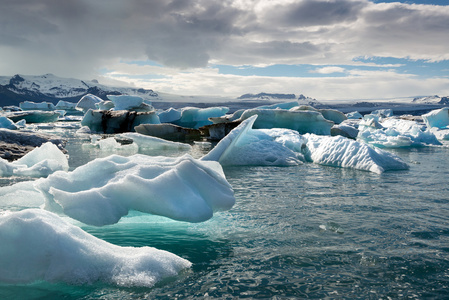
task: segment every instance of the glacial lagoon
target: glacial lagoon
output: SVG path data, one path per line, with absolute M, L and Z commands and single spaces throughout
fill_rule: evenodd
M 117 223 L 100 227 L 93 227 L 64 216 L 64 222 L 106 242 L 121 247 L 152 247 L 169 252 L 191 263 L 190 267 L 183 268 L 177 275 L 169 276 L 151 286 L 139 285 L 138 279 L 132 284 L 124 278 L 125 284 L 107 282 L 100 280 L 81 284 L 40 280 L 29 283 L 0 283 L 0 299 L 223 299 L 244 298 L 253 299 L 352 298 L 356 299 L 445 298 L 449 289 L 449 207 L 448 203 L 449 149 L 445 141 L 442 145 L 385 150 L 402 159 L 409 166 L 409 170 L 397 170 L 377 173 L 310 163 L 286 166 L 224 166 L 223 171 L 234 192 L 235 204 L 230 210 L 217 212 L 208 221 L 197 223 L 181 222 L 132 210 Z M 92 140 L 78 136 L 75 129 L 60 129 L 59 134 L 68 140 L 69 168 L 73 170 L 97 158 L 116 154 L 127 156 L 135 154 L 125 149 L 101 149 L 88 146 Z M 145 150 L 144 155 L 177 157 L 186 154 L 186 150 Z M 28 204 L 6 201 L 0 208 L 1 212 L 23 210 Z M 36 179 L 17 177 L 2 178 L 1 185 L 6 186 L 19 182 L 32 184 Z M 193 143 L 188 153 L 193 157 L 200 158 L 211 150 Z M 17 261 L 31 255 L 36 249 L 22 249 L 18 254 Z

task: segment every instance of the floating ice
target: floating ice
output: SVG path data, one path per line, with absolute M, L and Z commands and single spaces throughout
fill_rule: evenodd
M 186 107 L 181 110 L 181 117 L 179 120 L 172 122 L 175 124 L 184 127 L 197 129 L 203 126 L 213 124 L 208 118 L 215 117 L 220 117 L 224 115 L 229 111 L 229 107 L 214 107 L 204 108 Z
M 354 112 L 347 113 L 346 115 L 348 119 L 361 119 L 363 118 L 363 114 L 362 116 L 358 111 L 354 111 Z
M 386 148 L 413 147 L 417 147 L 429 145 L 441 145 L 441 144 L 433 133 L 422 125 L 420 125 L 414 121 L 398 119 L 399 118 L 390 118 L 382 120 L 381 125 L 379 129 L 373 128 L 378 126 L 359 126 L 360 130 L 357 139 L 377 147 Z M 370 122 L 378 123 L 371 119 Z
M 286 110 L 290 109 L 299 105 L 298 101 L 295 100 L 295 101 L 279 103 L 269 105 L 259 106 L 255 108 L 257 109 L 286 109 Z
M 76 103 L 61 100 L 56 104 L 55 108 L 59 110 L 75 110 L 76 106 Z
M 424 121 L 429 128 L 434 127 L 442 129 L 446 129 L 449 125 L 449 107 L 445 107 L 437 110 L 434 110 L 426 114 L 422 115 L 422 117 Z
M 302 134 L 307 133 L 312 133 L 326 135 L 330 135 L 330 129 L 334 124 L 332 121 L 326 120 L 320 112 L 309 110 L 292 110 L 272 109 L 270 110 L 252 109 L 244 111 L 240 119 L 245 120 L 254 115 L 259 115 L 253 126 L 256 129 L 287 128 L 295 130 Z
M 136 144 L 140 150 L 174 150 L 189 151 L 193 148 L 191 145 L 184 143 L 168 141 L 163 139 L 151 136 L 144 135 L 139 133 L 133 133 L 129 132 L 127 133 L 120 134 L 116 136 L 125 138 L 132 139 L 135 144 Z
M 346 120 L 347 120 L 347 118 L 345 114 L 337 110 L 331 109 L 319 109 L 318 111 L 322 114 L 325 119 L 332 121 L 336 124 L 339 124 Z
M 173 122 L 181 119 L 181 110 L 178 110 L 173 108 L 169 108 L 169 109 L 158 113 L 159 118 L 161 123 L 171 123 Z
M 67 171 L 69 168 L 67 157 L 61 151 L 57 146 L 50 142 L 48 142 L 28 153 L 21 158 L 11 163 L 0 158 L 0 176 L 13 176 L 11 175 L 19 176 L 44 177 L 59 170 Z
M 86 94 L 88 95 L 83 96 L 76 105 L 76 109 L 79 110 L 83 111 L 85 113 L 90 109 L 97 109 L 97 104 L 98 104 L 104 101 L 100 98 L 96 96 L 91 94 Z
M 259 116 L 255 115 L 250 117 L 233 130 L 223 139 L 206 155 L 201 160 L 217 161 L 224 165 L 276 165 L 284 166 L 301 164 L 302 156 L 300 153 L 303 141 L 297 131 L 285 129 L 259 130 L 252 129 L 252 127 L 258 117 Z
M 319 164 L 338 167 L 359 169 L 369 171 L 380 174 L 389 170 L 403 170 L 408 169 L 408 166 L 401 158 L 383 150 L 371 147 L 364 143 L 355 141 L 341 136 L 332 137 L 326 136 L 319 136 L 312 134 L 307 134 L 303 137 L 307 139 L 305 154 L 306 160 Z
M 379 116 L 381 118 L 385 118 L 394 116 L 393 115 L 393 110 L 391 109 L 381 109 L 373 111 L 369 114 Z
M 233 191 L 226 179 L 219 163 L 195 160 L 189 154 L 178 158 L 164 157 L 153 157 L 137 154 L 129 157 L 114 155 L 104 158 L 99 158 L 75 169 L 71 172 L 57 172 L 36 184 L 36 188 L 41 191 L 46 199 L 45 208 L 62 212 L 71 217 L 87 224 L 98 226 L 116 223 L 131 209 L 152 214 L 165 216 L 176 220 L 192 222 L 201 222 L 210 219 L 215 211 L 229 210 L 235 203 Z
M 25 120 L 27 124 L 28 123 L 45 123 L 56 122 L 58 119 L 60 115 L 58 112 L 52 111 L 33 110 L 31 111 L 26 111 L 10 112 L 4 115 L 10 119 L 14 122 L 20 122 L 18 121 Z
M 6 117 L 2 116 L 0 116 L 0 128 L 4 128 L 14 130 L 18 128 L 16 124 L 10 119 Z
M 349 138 L 356 139 L 358 135 L 359 131 L 359 130 L 352 126 L 343 124 L 338 124 L 340 125 L 334 125 L 331 129 L 331 135 L 333 136 L 340 135 Z
M 20 103 L 19 102 L 19 107 L 23 110 L 37 110 L 50 111 L 55 110 L 55 107 L 53 103 L 47 102 L 41 102 L 37 103 L 29 101 L 25 101 Z
M 114 110 L 124 110 L 145 111 L 150 111 L 154 109 L 152 106 L 144 102 L 143 98 L 139 96 L 123 95 L 107 95 L 108 99 L 111 100 L 114 105 L 113 111 Z
M 99 110 L 88 110 L 85 114 L 81 124 L 83 126 L 88 126 L 93 132 L 102 133 L 118 133 L 134 131 L 134 127 L 135 127 L 141 124 L 160 124 L 160 122 L 156 112 L 152 111 L 146 112 L 140 112 L 124 110 L 117 111 Z
M 68 223 L 53 213 L 39 209 L 28 209 L 18 212 L 0 213 L 0 282 L 11 284 L 25 284 L 43 280 L 54 283 L 62 282 L 76 285 L 100 282 L 128 287 L 135 286 L 151 287 L 159 281 L 167 277 L 175 276 L 182 270 L 191 266 L 190 262 L 174 254 L 150 247 L 120 247 L 99 239 Z

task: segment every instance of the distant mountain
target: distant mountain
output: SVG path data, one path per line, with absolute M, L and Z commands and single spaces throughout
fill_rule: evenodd
M 245 94 L 237 98 L 237 99 L 241 100 L 245 99 L 258 100 L 293 100 L 296 98 L 295 94 L 288 94 L 268 93 L 262 93 L 264 92 L 257 94 Z
M 123 94 L 130 95 L 137 95 L 149 100 L 157 99 L 158 95 L 153 90 L 121 87 L 112 87 L 99 84 L 97 80 L 86 81 L 75 79 L 58 77 L 52 74 L 47 74 L 39 76 L 15 75 L 12 77 L 0 76 L 0 106 L 13 105 L 17 105 L 21 102 L 26 101 L 38 102 L 47 101 L 55 104 L 60 100 L 72 102 L 77 102 L 82 97 L 87 94 L 93 94 L 105 100 L 107 95 L 119 95 Z
M 445 105 L 449 104 L 449 96 L 447 97 L 441 97 L 437 95 L 433 95 L 435 96 L 425 96 L 415 97 L 412 101 L 413 103 L 428 104 L 440 104 Z

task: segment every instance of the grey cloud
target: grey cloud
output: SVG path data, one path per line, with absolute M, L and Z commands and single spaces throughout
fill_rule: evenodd
M 331 1 L 326 1 L 321 0 L 317 1 L 300 1 L 296 3 L 284 5 L 280 5 L 267 12 L 267 20 L 278 24 L 282 24 L 285 26 L 306 26 L 329 25 L 337 24 L 343 22 L 351 22 L 357 20 L 360 10 L 366 5 L 366 1 L 335 0 Z

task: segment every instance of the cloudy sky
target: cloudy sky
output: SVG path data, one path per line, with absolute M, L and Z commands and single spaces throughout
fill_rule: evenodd
M 186 95 L 217 95 L 234 97 L 246 93 L 266 92 L 303 94 L 321 100 L 382 99 L 406 96 L 432 95 L 449 96 L 449 1 L 292 0 L 39 0 L 1 0 L 0 21 L 0 75 L 37 75 L 52 73 L 58 76 L 85 79 L 97 79 L 102 83 L 125 83 L 162 92 Z

